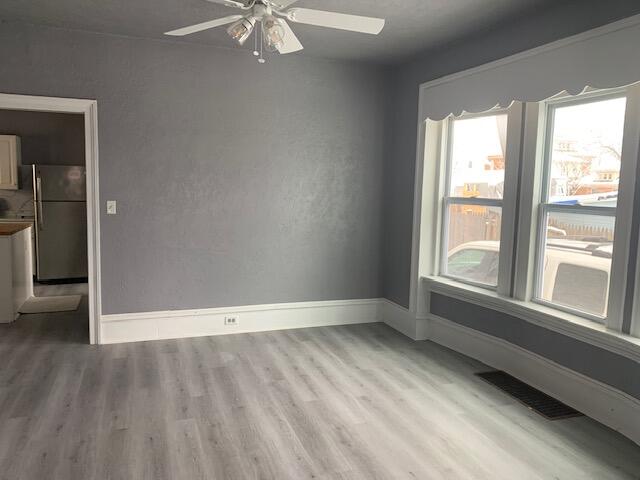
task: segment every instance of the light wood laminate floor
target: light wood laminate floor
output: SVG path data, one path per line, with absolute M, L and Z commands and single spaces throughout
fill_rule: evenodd
M 309 329 L 96 347 L 87 345 L 86 300 L 82 312 L 25 316 L 13 325 L 0 327 L 0 479 L 186 479 L 324 479 L 328 480 L 381 479 L 597 479 L 640 478 L 640 448 L 616 433 L 587 418 L 548 422 L 472 375 L 485 366 L 430 342 L 413 342 L 381 324 Z

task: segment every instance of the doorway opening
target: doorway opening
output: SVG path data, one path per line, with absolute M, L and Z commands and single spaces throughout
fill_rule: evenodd
M 10 161 L 5 159 L 4 177 L 0 179 L 0 227 L 20 231 L 4 243 L 9 247 L 6 261 L 13 262 L 14 279 L 5 281 L 11 289 L 15 312 L 26 314 L 53 312 L 69 312 L 65 318 L 75 315 L 74 321 L 87 321 L 87 331 L 81 336 L 92 344 L 100 343 L 100 281 L 97 102 L 93 100 L 73 99 L 6 94 L 0 94 L 0 138 L 13 148 Z M 24 281 L 31 273 L 33 281 Z

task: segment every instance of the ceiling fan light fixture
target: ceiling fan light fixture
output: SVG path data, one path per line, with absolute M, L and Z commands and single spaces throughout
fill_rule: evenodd
M 284 45 L 285 33 L 285 29 L 282 20 L 270 15 L 262 19 L 262 27 L 263 35 L 266 46 L 269 51 L 275 51 L 279 49 Z
M 254 17 L 245 17 L 232 24 L 227 30 L 228 35 L 240 45 L 243 45 L 252 33 L 254 29 L 256 21 Z
M 258 57 L 260 62 L 264 62 L 263 48 L 283 54 L 288 54 L 301 51 L 304 47 L 290 26 L 289 22 L 373 35 L 379 34 L 385 26 L 385 20 L 381 18 L 367 17 L 313 9 L 291 7 L 299 0 L 206 0 L 210 2 L 236 8 L 245 11 L 241 14 L 232 15 L 211 20 L 165 32 L 166 35 L 176 36 L 180 37 L 208 30 L 213 28 L 230 25 L 227 29 L 227 34 L 240 45 L 244 44 L 255 31 L 256 35 L 256 42 L 253 54 Z M 256 29 L 256 25 L 259 21 L 261 25 Z

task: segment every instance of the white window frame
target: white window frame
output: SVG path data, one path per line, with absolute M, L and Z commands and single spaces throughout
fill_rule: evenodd
M 635 192 L 637 188 L 636 173 L 638 169 L 638 142 L 640 138 L 640 86 L 600 91 L 593 89 L 579 96 L 564 95 L 539 103 L 529 103 L 525 105 L 525 120 L 520 197 L 520 209 L 517 231 L 518 238 L 515 262 L 514 299 L 543 305 L 559 312 L 563 312 L 604 325 L 607 329 L 628 334 L 623 327 L 627 281 L 632 272 L 628 272 Z M 562 105 L 573 105 L 626 95 L 627 103 L 625 119 L 618 200 L 617 207 L 598 207 L 555 205 L 546 203 L 547 165 L 551 143 L 552 128 L 549 109 Z M 542 249 L 546 224 L 546 213 L 552 211 L 569 211 L 576 213 L 607 215 L 615 214 L 615 229 L 607 311 L 605 318 L 536 298 L 543 262 L 538 259 L 544 253 Z M 638 281 L 634 284 L 638 290 Z
M 457 117 L 451 116 L 444 120 L 441 135 L 442 147 L 439 162 L 444 175 L 438 190 L 438 197 L 441 204 L 438 238 L 439 249 L 438 250 L 437 275 L 462 283 L 494 291 L 503 295 L 511 295 L 512 289 L 513 257 L 515 241 L 515 220 L 518 198 L 518 181 L 520 166 L 520 152 L 522 141 L 523 104 L 515 101 L 509 108 L 496 108 L 477 114 L 464 114 Z M 449 195 L 450 190 L 453 131 L 453 121 L 486 117 L 507 114 L 507 132 L 505 154 L 505 174 L 503 199 L 454 197 Z M 501 226 L 498 280 L 496 286 L 490 285 L 451 275 L 446 272 L 448 256 L 448 231 L 449 209 L 451 205 L 472 205 L 501 208 Z
M 584 101 L 626 94 L 627 99 L 622 154 L 622 164 L 617 207 L 607 315 L 605 319 L 550 303 L 535 302 L 535 294 L 539 225 L 546 211 L 557 209 L 556 205 L 542 205 L 548 128 L 548 107 L 563 101 L 575 103 L 577 97 L 566 94 L 544 102 L 514 103 L 507 109 L 496 108 L 473 116 L 485 116 L 508 111 L 505 188 L 502 204 L 500 263 L 497 288 L 492 289 L 464 279 L 443 275 L 443 263 L 446 259 L 444 239 L 447 219 L 447 207 L 452 203 L 495 205 L 491 199 L 447 199 L 450 132 L 453 117 L 438 121 L 427 120 L 419 124 L 418 161 L 416 175 L 417 202 L 413 220 L 418 227 L 414 232 L 414 242 L 410 310 L 420 318 L 429 316 L 429 293 L 434 282 L 453 291 L 462 289 L 476 295 L 486 296 L 488 304 L 498 302 L 528 311 L 534 316 L 541 315 L 558 328 L 564 324 L 572 333 L 587 326 L 598 332 L 640 337 L 640 219 L 633 223 L 634 211 L 640 216 L 640 84 L 634 86 L 608 91 L 590 90 L 579 98 Z M 601 214 L 609 213 L 608 207 L 580 207 Z
M 551 204 L 540 200 L 537 227 L 537 240 L 535 250 L 534 283 L 534 294 L 531 300 L 536 303 L 579 316 L 586 318 L 599 323 L 605 323 L 606 317 L 596 315 L 574 308 L 557 303 L 552 302 L 539 297 L 543 288 L 545 251 L 547 227 L 547 215 L 550 213 L 568 213 L 586 215 L 612 217 L 616 222 L 617 216 L 617 207 L 592 207 L 576 205 Z M 611 280 L 612 276 L 610 271 L 608 285 L 607 298 L 609 298 Z
M 608 311 L 606 322 L 607 327 L 615 331 L 640 337 L 640 320 L 635 312 L 640 306 L 640 298 L 636 294 L 640 289 L 640 250 L 638 249 L 640 232 L 637 223 L 634 227 L 634 220 L 640 213 L 640 183 L 639 179 L 640 169 L 640 83 L 626 88 L 627 97 L 618 202 L 618 214 L 615 227 L 614 256 L 612 266 Z M 635 266 L 630 265 L 631 258 L 636 258 Z M 620 254 L 616 256 L 616 248 Z
M 578 205 L 549 204 L 550 171 L 553 145 L 554 123 L 554 115 L 556 110 L 561 107 L 584 105 L 595 102 L 628 97 L 625 89 L 604 91 L 596 91 L 576 96 L 564 95 L 548 101 L 544 102 L 545 118 L 543 141 L 543 162 L 540 192 L 537 199 L 538 203 L 537 238 L 535 249 L 534 282 L 532 301 L 562 311 L 586 318 L 599 323 L 606 323 L 606 316 L 601 316 L 582 311 L 578 309 L 556 303 L 540 298 L 544 276 L 544 266 L 547 224 L 547 214 L 552 213 L 569 213 L 587 215 L 612 217 L 617 224 L 617 207 L 593 207 Z M 611 289 L 612 271 L 610 271 L 607 295 L 608 300 Z M 615 246 L 615 237 L 617 233 L 614 229 L 614 255 L 616 255 Z M 613 267 L 613 257 L 611 262 Z

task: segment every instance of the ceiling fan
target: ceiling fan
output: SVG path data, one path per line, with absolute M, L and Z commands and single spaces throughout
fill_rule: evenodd
M 233 15 L 177 29 L 164 33 L 173 36 L 183 36 L 225 25 L 230 25 L 227 29 L 228 35 L 242 46 L 254 31 L 258 22 L 262 25 L 256 32 L 256 47 L 253 54 L 259 57 L 259 62 L 264 63 L 262 52 L 263 43 L 269 51 L 276 51 L 282 54 L 294 53 L 304 48 L 292 30 L 287 21 L 323 27 L 376 35 L 381 32 L 385 24 L 383 19 L 316 10 L 301 8 L 288 8 L 299 0 L 206 0 L 210 2 L 244 10 L 244 14 Z M 260 52 L 258 52 L 258 33 L 262 37 L 260 41 Z

